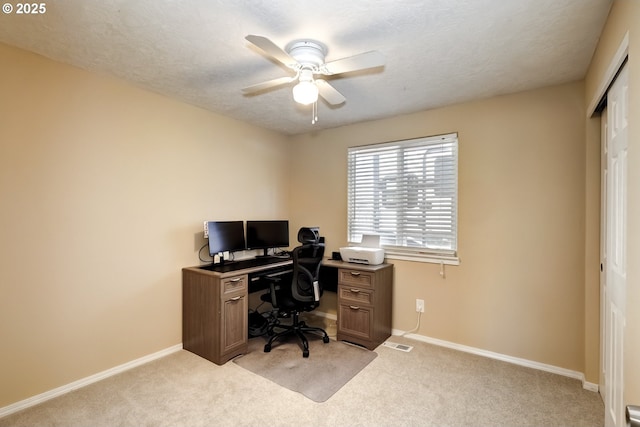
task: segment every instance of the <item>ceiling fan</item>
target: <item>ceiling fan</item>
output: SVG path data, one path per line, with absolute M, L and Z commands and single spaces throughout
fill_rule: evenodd
M 329 76 L 383 66 L 386 58 L 378 51 L 371 51 L 332 61 L 325 62 L 327 47 L 320 42 L 309 39 L 296 40 L 288 44 L 284 50 L 265 37 L 256 35 L 249 35 L 244 38 L 250 42 L 270 56 L 295 72 L 294 76 L 281 77 L 241 89 L 245 93 L 254 93 L 296 81 L 299 81 L 293 88 L 293 97 L 296 102 L 305 105 L 314 104 L 313 123 L 317 122 L 316 107 L 318 96 L 320 96 L 332 105 L 338 105 L 345 102 L 345 97 L 329 83 L 318 76 Z

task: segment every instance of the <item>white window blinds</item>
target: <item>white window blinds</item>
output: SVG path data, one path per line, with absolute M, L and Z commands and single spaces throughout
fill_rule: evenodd
M 367 146 L 352 147 L 348 151 L 348 239 L 350 243 L 360 243 L 363 234 L 378 234 L 387 255 L 392 254 L 413 258 L 455 258 L 457 254 L 457 180 L 458 146 L 457 133 Z

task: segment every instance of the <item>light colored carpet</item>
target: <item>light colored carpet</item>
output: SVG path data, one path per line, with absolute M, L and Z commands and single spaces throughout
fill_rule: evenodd
M 602 426 L 604 419 L 603 405 L 599 394 L 582 389 L 581 381 L 395 336 L 391 341 L 413 345 L 414 349 L 408 353 L 381 346 L 376 349 L 377 357 L 324 403 L 317 403 L 299 394 L 252 373 L 231 362 L 218 366 L 187 351 L 181 351 L 22 411 L 0 419 L 0 426 L 20 427 L 25 426 L 90 426 L 94 427 L 139 426 L 320 426 Z
M 245 355 L 235 358 L 233 362 L 248 370 L 291 390 L 298 392 L 316 402 L 323 402 L 328 399 L 374 359 L 378 353 L 339 341 L 332 340 L 328 343 L 323 343 L 320 337 L 308 335 L 310 353 L 308 358 L 302 358 L 302 351 L 297 338 L 293 336 L 286 340 L 274 342 L 271 352 L 265 354 L 263 350 L 266 339 L 260 337 L 249 339 L 249 352 Z

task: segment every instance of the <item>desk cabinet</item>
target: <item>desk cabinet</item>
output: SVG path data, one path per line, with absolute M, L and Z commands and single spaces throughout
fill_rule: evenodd
M 352 342 L 366 347 L 372 351 L 391 335 L 393 264 L 370 265 L 344 264 L 338 271 L 338 290 L 337 339 Z
M 224 275 L 193 267 L 183 269 L 183 348 L 220 365 L 236 356 L 247 352 L 248 328 L 248 274 Z

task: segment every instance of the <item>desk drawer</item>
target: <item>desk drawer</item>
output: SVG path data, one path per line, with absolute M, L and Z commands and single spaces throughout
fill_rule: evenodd
M 339 269 L 339 284 L 350 285 L 354 285 L 360 287 L 373 288 L 374 284 L 374 273 L 357 270 L 347 269 Z
M 248 275 L 241 275 L 243 276 L 238 276 L 227 278 L 222 280 L 222 294 L 225 295 L 231 293 L 242 291 L 246 291 L 248 288 L 247 284 L 248 284 Z
M 338 328 L 338 339 L 343 339 L 350 340 L 343 335 L 346 335 L 363 340 L 371 340 L 372 336 L 372 326 L 374 322 L 373 309 L 361 306 L 343 304 L 339 304 L 338 311 L 339 309 L 338 317 L 339 321 Z
M 339 285 L 339 292 L 338 296 L 340 303 L 351 304 L 357 304 L 374 305 L 374 293 L 370 290 L 346 286 L 347 285 Z

